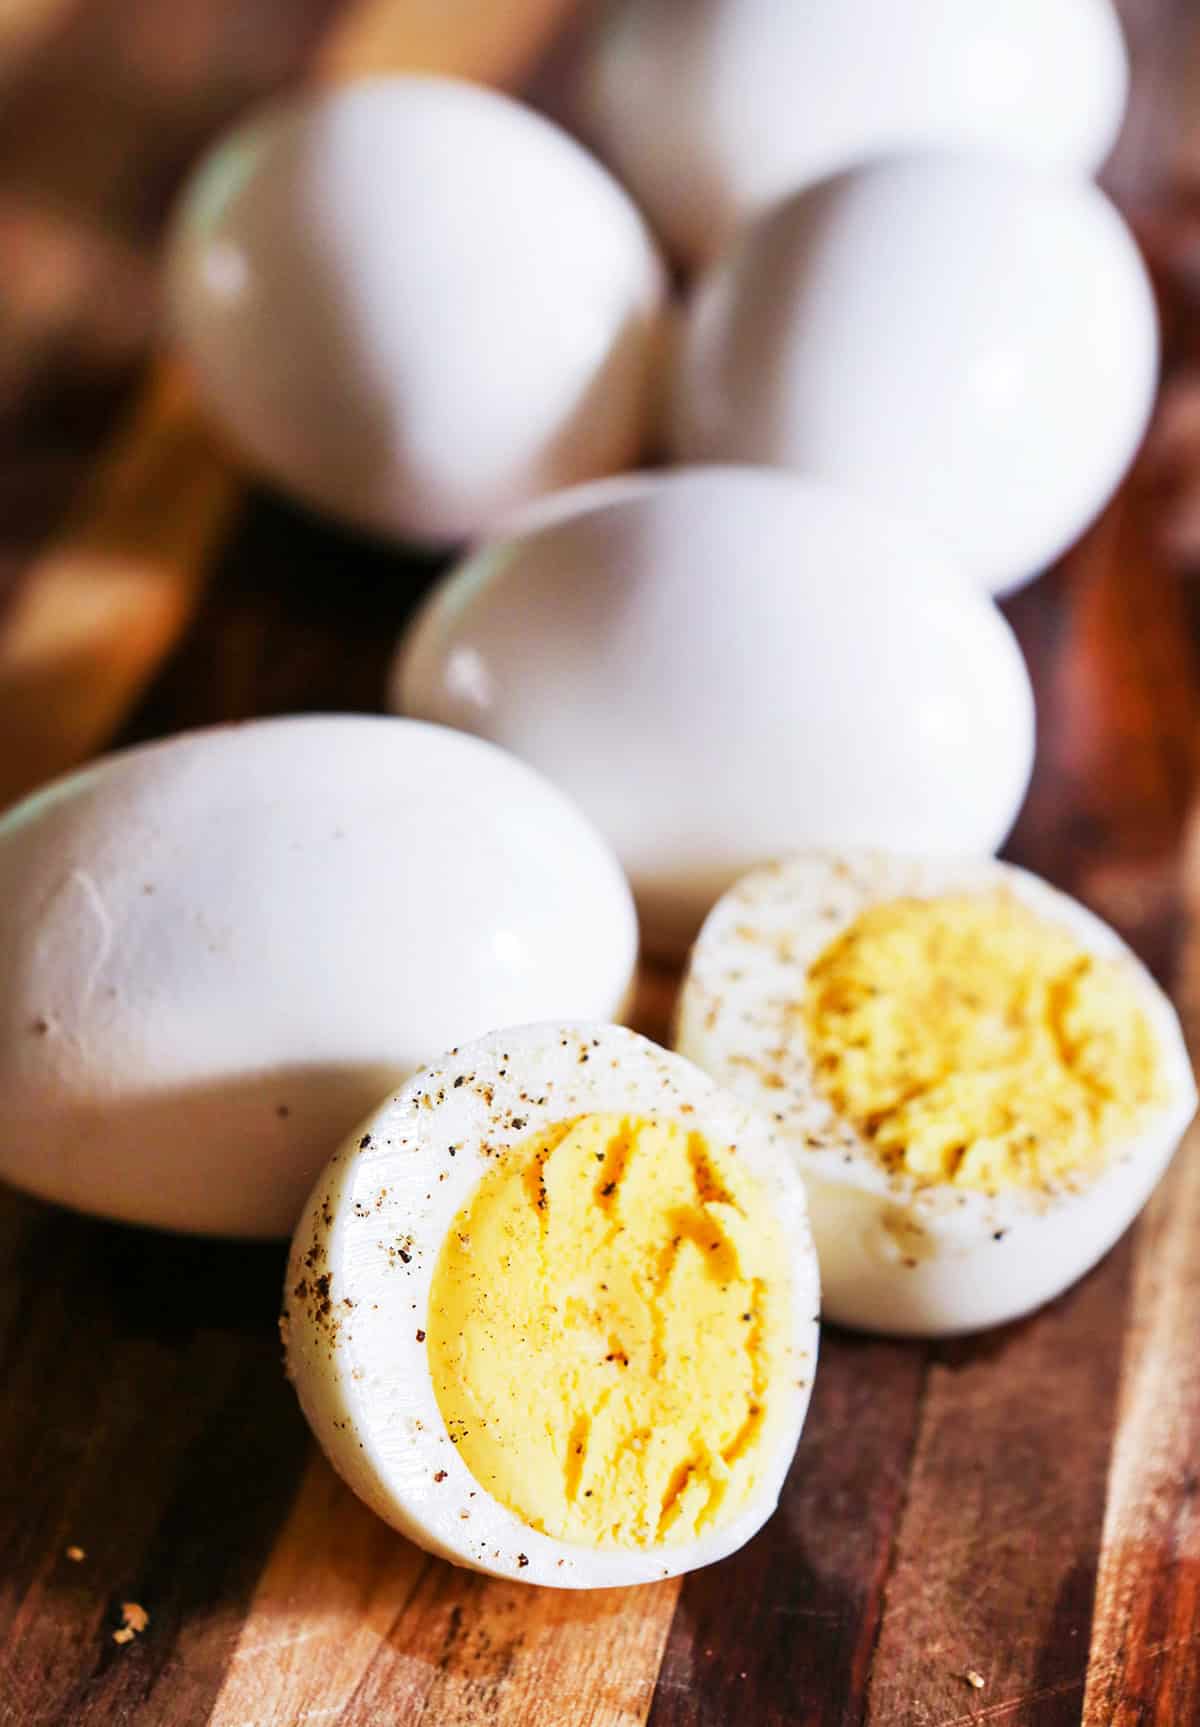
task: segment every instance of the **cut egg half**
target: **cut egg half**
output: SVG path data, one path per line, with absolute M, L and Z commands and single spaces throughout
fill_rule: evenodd
M 1062 1293 L 1109 1249 L 1147 1201 L 1196 1108 L 1196 1090 L 1178 1019 L 1167 997 L 1116 934 L 1082 906 L 1027 872 L 993 860 L 961 862 L 862 853 L 797 855 L 749 874 L 714 907 L 693 950 L 679 1005 L 676 1047 L 764 1114 L 790 1144 L 806 1185 L 820 1262 L 826 1318 L 870 1331 L 914 1335 L 958 1334 L 1010 1320 Z
M 565 1588 L 636 1584 L 687 1571 L 740 1548 L 773 1511 L 801 1431 L 817 1356 L 818 1277 L 800 1175 L 767 1124 L 686 1060 L 616 1026 L 557 1023 L 507 1030 L 452 1051 L 390 1098 L 335 1155 L 316 1185 L 292 1243 L 282 1319 L 288 1366 L 306 1416 L 330 1459 L 359 1497 L 402 1533 L 449 1561 L 498 1576 Z

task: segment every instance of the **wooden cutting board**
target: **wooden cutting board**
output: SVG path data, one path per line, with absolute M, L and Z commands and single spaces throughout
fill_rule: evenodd
M 1200 1720 L 1200 1149 L 1187 1145 L 1141 1224 L 1080 1287 L 1030 1321 L 969 1342 L 924 1347 L 826 1333 L 813 1408 L 779 1513 L 742 1555 L 680 1583 L 575 1596 L 483 1580 L 426 1558 L 361 1510 L 314 1453 L 280 1368 L 274 1326 L 283 1250 L 174 1240 L 73 1217 L 0 1193 L 0 1727 L 283 1727 L 501 1723 L 513 1727 L 823 1724 L 1186 1727 Z M 376 708 L 394 632 L 435 572 L 246 486 L 168 363 L 152 358 L 156 242 L 173 187 L 206 138 L 251 98 L 300 79 L 382 64 L 432 64 L 514 80 L 530 62 L 565 1 L 274 1 L 29 0 L 3 8 L 0 66 L 0 802 L 99 748 L 217 719 L 306 708 Z M 1200 1002 L 1200 843 L 1184 846 L 1200 741 L 1200 615 L 1190 582 L 1200 568 L 1200 205 L 1186 120 L 1200 21 L 1182 0 L 1126 0 L 1138 74 L 1135 108 L 1112 179 L 1143 232 L 1162 285 L 1169 365 L 1158 426 L 1136 475 L 1078 551 L 1008 607 L 1033 669 L 1040 714 L 1039 770 L 1011 854 L 1084 897 Z M 646 977 L 640 1023 L 663 1035 L 674 980 Z M 149 1622 L 118 1643 L 124 1607 L 137 1603 Z

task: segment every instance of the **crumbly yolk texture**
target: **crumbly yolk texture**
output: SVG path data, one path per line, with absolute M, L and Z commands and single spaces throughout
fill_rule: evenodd
M 1136 1129 L 1148 1108 L 1164 1099 L 1164 1080 L 1156 1040 L 1133 985 L 1121 965 L 1089 954 L 1063 929 L 1039 917 L 1008 892 L 926 899 L 899 899 L 869 908 L 822 953 L 809 971 L 802 1014 L 818 1084 L 831 1105 L 873 1145 L 887 1165 L 924 1180 L 991 1192 L 1055 1185 L 1102 1168 L 1112 1145 Z
M 514 1149 L 485 1176 L 454 1222 L 435 1266 L 426 1331 L 433 1385 L 450 1437 L 479 1483 L 532 1528 L 576 1544 L 638 1548 L 686 1542 L 730 1519 L 755 1492 L 778 1422 L 787 1328 L 787 1253 L 767 1198 L 735 1153 L 674 1122 L 596 1114 L 561 1123 Z

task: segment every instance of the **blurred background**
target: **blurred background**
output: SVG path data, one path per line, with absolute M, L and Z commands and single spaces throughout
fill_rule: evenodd
M 665 1595 L 523 1604 L 519 1630 L 510 1591 L 404 1571 L 394 1543 L 310 1462 L 305 1433 L 276 1363 L 277 1248 L 174 1240 L 49 1210 L 6 1190 L 0 1239 L 9 1278 L 4 1381 L 21 1416 L 0 1437 L 2 1612 L 25 1633 L 21 1692 L 0 1688 L 0 1727 L 13 1720 L 202 1722 L 220 1691 L 224 1727 L 257 1719 L 262 1668 L 226 1675 L 255 1588 L 279 1617 L 326 1614 L 314 1696 L 362 1695 L 378 1721 L 418 1670 L 431 1719 L 542 1720 L 586 1683 L 600 1720 L 704 1723 L 867 1720 L 867 1674 L 875 1672 L 872 1722 L 970 1720 L 964 1666 L 987 1666 L 989 1717 L 1049 1727 L 1081 1719 L 1090 1629 L 1097 1640 L 1089 1722 L 1189 1721 L 1197 1710 L 1195 1482 L 1169 1455 L 1153 1483 L 1162 1517 L 1154 1538 L 1099 1559 L 1126 1331 L 1140 1360 L 1157 1286 L 1128 1240 L 1070 1299 L 996 1341 L 912 1348 L 831 1334 L 785 1511 L 739 1560 Z M 429 69 L 495 84 L 558 111 L 597 7 L 564 0 L 0 0 L 0 807 L 101 750 L 223 720 L 307 710 L 383 710 L 396 638 L 449 555 L 343 524 L 254 477 L 197 393 L 195 375 L 164 336 L 163 254 L 174 201 L 203 152 L 260 102 L 376 71 Z M 1189 0 L 1118 0 L 1130 86 L 1096 85 L 1119 139 L 1087 146 L 1148 267 L 1161 328 L 1161 382 L 1146 438 L 1132 413 L 1136 457 L 1112 497 L 1052 567 L 1000 599 L 1028 666 L 1037 706 L 1037 764 L 1006 853 L 1075 893 L 1119 928 L 1162 977 L 1175 977 L 1196 892 L 1185 868 L 1200 749 L 1200 15 Z M 1075 114 L 1105 133 L 1072 50 L 1047 33 L 1030 83 L 1047 137 Z M 652 179 L 687 104 L 682 72 L 641 89 Z M 106 1628 L 135 1586 L 152 1607 L 154 1632 L 116 1669 Z M 764 126 L 758 158 L 785 128 L 752 80 L 739 86 L 731 128 Z M 86 1528 L 105 1558 L 109 1602 L 58 1560 Z M 640 1022 L 664 1036 L 675 973 L 648 970 Z M 1028 43 L 1054 8 L 991 2 L 999 56 L 1019 11 Z M 617 109 L 607 143 L 627 179 L 638 174 L 639 129 Z M 1182 1269 L 1163 1332 L 1185 1354 L 1196 1334 Z M 678 0 L 665 62 L 684 69 L 691 6 Z M 836 120 L 858 64 L 852 41 L 827 96 Z M 1059 6 L 1083 20 L 1106 54 L 1108 6 Z M 354 1640 L 367 1602 L 382 1626 L 368 1656 Z M 1200 1409 L 1177 1421 L 1179 1453 L 1193 1456 Z M 930 64 L 916 51 L 906 64 L 919 108 Z M 901 85 L 903 25 L 879 89 Z M 868 114 L 881 60 L 863 50 Z M 1183 1398 L 1194 1377 L 1168 1363 L 1163 1377 Z M 687 236 L 675 242 L 672 284 L 686 276 Z M 279 1680 L 281 1722 L 300 1694 Z M 1002 517 L 1024 508 L 1016 490 L 998 499 Z M 670 227 L 681 209 L 668 192 L 658 220 Z M 897 1610 L 880 1630 L 885 1576 Z M 967 99 L 956 123 L 970 128 L 982 111 Z M 901 0 L 882 0 L 877 20 L 902 16 Z M 990 88 L 990 58 L 964 90 Z M 743 1684 L 750 1646 L 757 1702 Z M 624 37 L 606 38 L 620 73 Z M 891 282 L 864 283 L 886 306 Z M 1068 402 L 1085 437 L 1084 400 Z

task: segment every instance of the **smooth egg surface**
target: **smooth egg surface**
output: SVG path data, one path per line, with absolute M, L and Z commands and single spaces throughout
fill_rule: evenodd
M 515 1017 L 567 1011 L 612 1017 L 621 1013 L 636 959 L 636 923 L 628 888 L 608 847 L 560 793 L 496 748 L 439 728 L 388 719 L 314 716 L 201 731 L 112 756 L 30 798 L 0 820 L 0 1176 L 43 1197 L 106 1216 L 185 1231 L 262 1237 L 289 1234 L 315 1174 L 355 1120 L 446 1042 Z
M 1177 1016 L 1163 992 L 1113 932 L 1076 902 L 1024 871 L 992 860 L 961 862 L 861 853 L 843 855 L 800 854 L 747 875 L 714 909 L 694 948 L 681 997 L 676 1040 L 679 1049 L 765 1114 L 790 1144 L 806 1183 L 829 1319 L 884 1333 L 935 1335 L 969 1331 L 1015 1318 L 1059 1294 L 1096 1262 L 1132 1221 L 1162 1174 L 1196 1107 L 1196 1091 Z
M 393 679 L 393 703 L 404 711 L 481 733 L 528 760 L 572 795 L 611 842 L 632 881 L 649 947 L 681 953 L 718 895 L 757 861 L 803 844 L 880 844 L 944 852 L 990 851 L 1002 842 L 1023 799 L 1033 759 L 1033 709 L 1028 677 L 1011 632 L 992 603 L 921 539 L 826 486 L 765 470 L 710 469 L 641 476 L 539 505 L 528 531 L 485 545 L 448 577 L 402 642 Z
M 311 504 L 363 527 L 434 545 L 461 541 L 498 515 L 547 490 L 619 469 L 637 458 L 656 405 L 665 277 L 653 241 L 632 202 L 604 169 L 557 127 L 505 96 L 454 80 L 398 76 L 359 81 L 268 109 L 219 143 L 193 175 L 176 212 L 167 258 L 168 317 L 210 410 L 262 472 Z
M 837 176 L 777 206 L 749 228 L 698 283 L 687 311 L 671 387 L 670 442 L 679 461 L 759 461 L 819 476 L 907 517 L 938 539 L 980 585 L 1002 593 L 1033 577 L 1065 550 L 1098 513 L 1122 477 L 1144 434 L 1157 383 L 1158 333 L 1153 293 L 1136 245 L 1113 205 L 1092 185 L 996 158 L 931 154 L 889 160 Z
M 1128 66 L 1119 23 L 1110 0 L 954 0 L 808 0 L 800 5 L 781 0 L 616 0 L 603 8 L 575 61 L 564 107 L 633 193 L 675 254 L 692 265 L 712 258 L 740 222 L 777 200 L 833 172 L 895 151 L 930 146 L 973 146 L 1088 175 L 1100 165 L 1116 138 L 1127 102 Z
M 707 1564 L 742 1546 L 773 1511 L 805 1417 L 816 1360 L 818 1283 L 800 1176 L 767 1125 L 683 1059 L 613 1025 L 557 1022 L 501 1031 L 452 1050 L 361 1123 L 319 1178 L 294 1237 L 285 1290 L 283 1329 L 289 1370 L 309 1421 L 335 1467 L 367 1503 L 405 1535 L 458 1564 L 527 1582 L 574 1588 L 645 1582 Z

